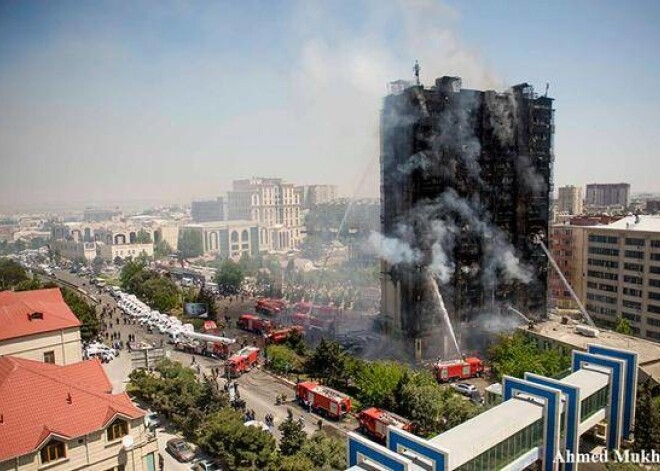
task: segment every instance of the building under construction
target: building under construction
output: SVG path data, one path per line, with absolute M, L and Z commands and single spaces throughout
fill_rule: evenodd
M 503 93 L 461 89 L 461 78 L 445 76 L 437 79 L 434 86 L 427 88 L 419 84 L 394 82 L 384 103 L 381 119 L 381 218 L 383 235 L 406 241 L 419 255 L 410 263 L 382 263 L 381 321 L 384 330 L 416 341 L 418 355 L 423 348 L 425 356 L 438 353 L 426 347 L 438 343 L 438 338 L 425 342 L 426 338 L 442 329 L 442 321 L 426 301 L 430 295 L 424 273 L 433 262 L 433 248 L 427 236 L 435 219 L 442 219 L 451 230 L 454 238 L 446 249 L 454 265 L 450 278 L 439 288 L 453 323 L 468 323 L 478 314 L 497 311 L 501 306 L 511 305 L 523 312 L 544 316 L 546 309 L 547 259 L 532 240 L 535 233 L 547 238 L 553 157 L 553 100 L 546 95 L 540 96 L 526 83 L 515 86 Z M 533 275 L 531 281 L 513 280 L 496 267 L 485 266 L 485 252 L 497 252 L 495 233 L 504 240 Z M 452 205 L 440 204 L 444 196 L 451 195 Z

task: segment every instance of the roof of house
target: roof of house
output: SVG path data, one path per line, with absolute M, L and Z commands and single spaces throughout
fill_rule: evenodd
M 146 413 L 135 406 L 126 393 L 112 395 L 112 386 L 100 362 L 96 359 L 62 366 L 8 356 L 0 357 L 0 462 L 38 450 L 52 435 L 70 439 L 103 429 L 118 415 L 131 419 L 143 417 Z
M 0 332 L 0 341 L 68 328 L 80 327 L 81 323 L 65 302 L 59 288 L 19 292 L 5 291 L 0 292 L 0 324 L 2 328 Z M 30 316 L 35 313 L 39 313 L 43 316 Z

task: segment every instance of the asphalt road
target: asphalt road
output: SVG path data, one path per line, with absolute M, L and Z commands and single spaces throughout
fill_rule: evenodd
M 263 421 L 267 413 L 273 413 L 275 425 L 270 430 L 279 442 L 280 433 L 277 427 L 287 416 L 287 409 L 291 409 L 295 419 L 302 419 L 306 431 L 310 434 L 317 430 L 320 417 L 307 412 L 294 402 L 294 388 L 285 382 L 260 369 L 256 368 L 237 379 L 241 398 L 246 401 L 246 407 L 254 411 L 257 420 Z M 131 369 L 130 354 L 124 349 L 117 358 L 104 365 L 113 385 L 114 392 L 124 391 Z M 115 318 L 119 317 L 119 325 L 115 319 L 111 332 L 119 332 L 122 340 L 127 341 L 129 333 L 135 335 L 137 340 L 158 344 L 165 337 L 156 333 L 151 334 L 142 326 L 124 324 L 118 309 Z M 55 274 L 58 279 L 81 288 L 100 301 L 101 305 L 116 307 L 115 300 L 105 292 L 99 292 L 94 286 L 90 286 L 88 279 L 79 277 L 59 269 Z M 347 418 L 341 422 L 329 422 L 322 419 L 322 427 L 333 434 L 343 436 L 347 431 L 356 429 L 357 423 L 353 418 Z M 173 436 L 161 432 L 159 439 L 159 449 L 165 460 L 165 469 L 180 470 L 189 469 L 189 466 L 177 462 L 165 451 L 165 442 Z M 226 313 L 235 319 L 250 306 L 251 302 L 242 303 L 236 299 L 233 304 L 225 300 L 221 307 L 220 313 Z M 210 374 L 210 369 L 219 367 L 222 373 L 224 362 L 195 354 L 195 362 L 201 366 L 200 374 Z M 173 349 L 171 345 L 164 342 L 164 347 L 169 358 L 179 361 L 185 365 L 191 365 L 193 355 Z M 275 405 L 276 397 L 284 394 L 288 397 L 288 403 L 279 406 Z M 230 328 L 226 332 L 228 336 L 245 336 L 245 332 Z M 218 378 L 220 387 L 225 386 L 225 378 Z M 238 349 L 239 345 L 233 345 L 234 349 Z

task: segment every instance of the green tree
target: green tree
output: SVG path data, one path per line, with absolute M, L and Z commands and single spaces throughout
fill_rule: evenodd
M 96 256 L 93 261 L 92 264 L 93 271 L 95 275 L 97 275 L 101 273 L 104 265 L 104 261 L 103 260 L 100 256 Z
M 637 418 L 634 433 L 635 439 L 634 448 L 636 451 L 647 450 L 660 450 L 660 412 L 654 400 L 654 387 L 651 379 L 649 377 L 639 388 L 637 396 L 636 414 Z
M 244 278 L 244 274 L 239 264 L 230 259 L 225 259 L 216 274 L 215 281 L 220 286 L 230 287 L 236 290 L 240 288 Z
M 141 272 L 142 272 L 146 265 L 140 261 L 127 261 L 122 268 L 120 275 L 120 282 L 123 289 L 128 290 L 132 279 Z
M 225 461 L 229 469 L 240 470 L 251 470 L 267 467 L 275 456 L 275 439 L 268 433 L 257 427 L 244 426 L 242 414 L 230 408 L 224 408 L 210 415 L 200 424 L 197 435 L 197 443 L 211 454 Z
M 202 234 L 196 230 L 184 229 L 180 231 L 178 243 L 178 248 L 184 258 L 192 258 L 201 256 L 203 253 L 203 243 Z
M 21 282 L 14 286 L 14 291 L 28 291 L 41 289 L 41 281 L 37 275 L 34 275 L 32 279 L 25 280 Z
M 81 322 L 81 339 L 84 341 L 89 341 L 97 337 L 99 333 L 100 325 L 99 321 L 96 315 L 96 310 L 94 306 L 89 304 L 85 299 L 73 290 L 66 287 L 62 287 L 61 292 L 64 300 L 71 310 Z
M 153 242 L 151 235 L 149 232 L 143 229 L 141 229 L 137 232 L 136 237 L 136 243 L 141 244 L 148 244 Z
M 169 256 L 173 253 L 173 248 L 164 240 L 162 239 L 154 244 L 154 259 L 161 259 L 165 258 Z
M 347 359 L 347 354 L 337 342 L 322 339 L 306 363 L 306 369 L 311 376 L 322 379 L 330 386 L 345 386 L 348 382 Z
M 0 290 L 6 290 L 11 288 L 20 283 L 28 280 L 27 274 L 24 268 L 18 263 L 10 259 L 0 259 Z
M 358 390 L 358 398 L 364 405 L 376 405 L 390 410 L 394 410 L 397 402 L 395 394 L 397 386 L 403 377 L 407 367 L 399 363 L 387 361 L 375 361 L 373 362 L 361 362 L 354 380 L 354 384 Z
M 621 334 L 633 336 L 633 330 L 630 323 L 628 319 L 619 316 L 616 321 L 616 325 L 615 326 L 614 331 Z
M 290 456 L 296 454 L 303 446 L 307 440 L 307 436 L 304 430 L 304 423 L 298 420 L 294 420 L 291 409 L 287 409 L 287 418 L 280 424 L 278 428 L 281 433 L 280 447 L 280 452 L 285 456 Z
M 303 359 L 287 346 L 285 345 L 271 345 L 267 347 L 268 367 L 275 372 L 279 373 L 300 372 L 303 368 Z
M 210 290 L 203 288 L 198 291 L 195 302 L 199 303 L 206 304 L 209 319 L 215 319 L 217 315 L 218 310 L 215 296 L 213 294 Z
M 316 432 L 303 446 L 301 451 L 297 456 L 301 455 L 308 458 L 314 466 L 310 469 L 325 471 L 343 469 L 347 467 L 346 458 L 346 448 L 345 441 L 329 436 L 323 432 Z
M 305 356 L 307 353 L 307 348 L 304 341 L 304 337 L 302 333 L 297 330 L 292 330 L 286 339 L 284 344 L 298 355 L 301 356 Z
M 166 312 L 180 305 L 180 291 L 177 285 L 169 278 L 162 276 L 156 276 L 145 281 L 141 287 L 142 295 L 146 303 L 154 309 L 162 312 Z

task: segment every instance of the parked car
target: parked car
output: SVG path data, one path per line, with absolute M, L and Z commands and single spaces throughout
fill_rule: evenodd
M 464 395 L 469 397 L 473 395 L 473 394 L 477 392 L 477 388 L 475 386 L 468 383 L 455 383 L 451 386 L 460 393 Z
M 156 428 L 160 426 L 161 422 L 159 417 L 157 413 L 150 411 L 149 410 L 147 414 L 145 417 L 145 426 L 150 429 Z
M 195 456 L 195 452 L 193 450 L 190 445 L 180 438 L 174 438 L 167 441 L 166 448 L 170 454 L 180 462 L 188 462 L 193 460 Z

